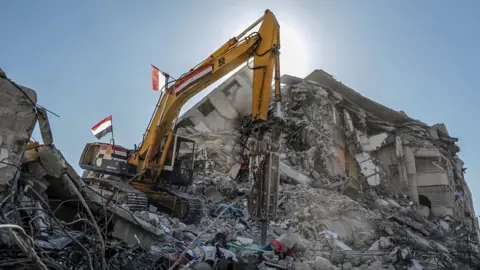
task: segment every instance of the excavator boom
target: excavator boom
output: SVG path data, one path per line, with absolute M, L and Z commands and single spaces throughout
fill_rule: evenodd
M 160 100 L 141 146 L 129 159 L 129 163 L 139 166 L 140 172 L 149 169 L 156 172 L 157 177 L 160 173 L 166 157 L 156 156 L 160 152 L 166 153 L 161 147 L 161 141 L 170 132 L 183 105 L 191 98 L 213 83 L 217 81 L 236 68 L 245 63 L 253 56 L 252 116 L 253 120 L 266 120 L 270 103 L 272 78 L 276 66 L 275 79 L 275 85 L 280 84 L 279 63 L 279 50 L 280 46 L 279 31 L 279 25 L 272 11 L 266 10 L 265 14 L 238 36 L 231 39 L 194 68 L 182 76 L 171 86 L 167 90 Z M 278 86 L 275 92 L 275 99 L 280 107 L 280 90 Z M 257 32 L 244 36 L 260 23 L 262 23 Z M 168 138 L 163 148 L 167 150 L 172 138 Z
M 257 123 L 267 120 L 271 97 L 271 88 L 273 76 L 275 81 L 276 116 L 281 117 L 280 68 L 279 64 L 280 32 L 279 24 L 272 12 L 266 9 L 265 14 L 239 35 L 229 40 L 207 58 L 177 80 L 171 85 L 167 82 L 139 148 L 132 150 L 120 149 L 116 146 L 102 143 L 91 143 L 86 145 L 80 160 L 80 167 L 98 174 L 89 180 L 101 185 L 112 184 L 108 181 L 96 178 L 106 174 L 127 182 L 136 190 L 141 192 L 135 192 L 123 187 L 125 200 L 137 208 L 145 207 L 144 203 L 138 204 L 138 200 L 143 202 L 141 193 L 147 194 L 149 203 L 169 209 L 178 215 L 193 221 L 200 211 L 199 203 L 172 189 L 167 185 L 185 186 L 190 184 L 193 178 L 193 168 L 195 145 L 193 141 L 174 134 L 173 129 L 181 108 L 188 100 L 241 65 L 245 63 L 253 70 L 252 101 L 252 122 Z M 271 132 L 270 143 L 263 142 L 263 135 L 253 136 L 249 143 L 251 151 L 249 169 L 254 189 L 252 193 L 256 197 L 250 199 L 249 210 L 264 223 L 275 216 L 278 191 L 278 149 L 279 131 L 278 127 Z M 115 159 L 115 151 L 128 152 L 126 160 Z M 259 24 L 258 30 L 251 32 Z M 253 65 L 248 64 L 253 57 Z M 189 155 L 181 154 L 190 151 Z

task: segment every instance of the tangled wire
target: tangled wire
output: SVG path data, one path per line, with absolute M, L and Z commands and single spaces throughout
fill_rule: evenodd
M 17 172 L 22 176 L 11 179 L 8 191 L 0 194 L 0 269 L 157 269 L 155 257 L 136 246 L 129 247 L 111 237 L 111 223 L 113 215 L 104 209 L 97 209 L 93 212 L 78 191 L 78 198 L 67 200 L 47 200 L 47 195 L 32 186 L 32 182 L 27 180 L 39 180 L 19 167 Z

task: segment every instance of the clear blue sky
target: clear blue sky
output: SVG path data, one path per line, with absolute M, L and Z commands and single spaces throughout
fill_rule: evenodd
M 3 1 L 0 10 L 1 39 L 0 44 L 0 65 L 14 81 L 37 90 L 39 103 L 62 116 L 58 118 L 50 116 L 56 144 L 72 164 L 76 164 L 85 143 L 95 140 L 89 129 L 97 122 L 112 113 L 117 143 L 129 146 L 139 142 L 154 107 L 158 93 L 151 91 L 150 64 L 154 64 L 175 76 L 181 74 L 209 55 L 213 50 L 257 18 L 268 8 L 274 12 L 282 25 L 283 49 L 282 71 L 302 77 L 317 67 L 323 69 L 364 95 L 379 102 L 430 124 L 445 122 L 451 135 L 460 138 L 461 158 L 466 162 L 468 182 L 473 193 L 478 199 L 475 208 L 479 211 L 480 185 L 477 179 L 480 175 L 478 137 L 480 133 L 479 122 L 475 120 L 479 115 L 480 67 L 480 1 L 470 0 L 455 1 L 439 0 L 412 1 L 364 0 L 327 1 L 317 0 L 266 1 L 196 0 L 159 1 L 89 0 L 85 1 Z

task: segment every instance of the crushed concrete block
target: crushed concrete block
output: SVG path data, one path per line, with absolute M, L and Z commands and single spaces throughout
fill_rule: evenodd
M 443 123 L 439 123 L 432 126 L 432 127 L 436 129 L 439 135 L 440 135 L 444 136 L 449 137 L 449 133 L 445 124 Z
M 236 179 L 236 178 L 241 167 L 241 164 L 237 164 L 239 163 L 235 164 L 234 164 L 230 170 L 229 173 L 228 173 L 231 179 Z
M 280 173 L 284 174 L 295 181 L 296 183 L 305 185 L 309 185 L 312 181 L 309 177 L 300 172 L 297 171 L 286 164 L 282 162 L 280 162 L 280 167 L 279 165 Z
M 313 265 L 313 269 L 318 270 L 327 270 L 334 269 L 334 267 L 331 262 L 327 259 L 322 257 L 317 257 L 314 262 Z
M 369 270 L 383 270 L 383 265 L 381 261 L 378 260 L 374 262 L 366 269 Z
M 38 148 L 38 154 L 41 162 L 48 175 L 56 178 L 60 178 L 65 172 L 67 167 L 65 160 L 59 151 L 47 146 L 42 146 Z
M 440 219 L 439 224 L 443 229 L 443 230 L 448 231 L 450 230 L 450 226 L 449 223 L 443 220 L 441 220 Z
M 395 200 L 389 198 L 385 200 L 388 201 L 389 204 L 395 208 L 401 208 L 401 205 L 396 202 Z
M 393 244 L 390 239 L 385 237 L 381 237 L 380 239 L 373 243 L 371 247 L 367 250 L 372 251 L 377 251 L 381 249 L 385 249 L 390 248 Z
M 355 157 L 361 169 L 362 174 L 367 178 L 367 180 L 368 184 L 372 186 L 376 186 L 380 184 L 380 179 L 379 170 L 378 166 L 376 166 L 371 158 L 371 156 L 366 152 L 361 152 L 363 153 L 356 154 Z
M 374 206 L 378 209 L 389 209 L 390 207 L 390 205 L 388 201 L 378 198 L 377 198 L 374 203 Z
M 429 133 L 432 139 L 437 140 L 439 139 L 439 135 L 437 129 L 433 127 L 432 127 L 430 128 L 429 129 Z
M 430 214 L 430 208 L 426 206 L 420 205 L 419 206 L 417 210 L 417 213 L 422 216 L 426 218 L 428 218 Z
M 384 132 L 373 136 L 371 136 L 368 138 L 370 147 L 370 151 L 374 151 L 381 147 L 383 143 L 384 143 L 388 136 L 388 134 Z
M 424 251 L 431 251 L 432 249 L 432 248 L 429 241 L 422 237 L 416 234 L 411 232 L 412 231 L 407 231 L 408 239 L 411 243 L 415 245 L 416 247 L 417 248 Z
M 37 100 L 36 93 L 31 89 L 21 86 L 17 86 L 5 78 L 3 75 L 0 79 L 0 162 L 0 191 L 9 180 L 19 176 L 17 170 L 21 163 L 23 153 L 33 131 L 36 122 L 35 105 Z
M 342 269 L 343 270 L 352 270 L 353 268 L 353 266 L 351 262 L 347 262 L 343 264 Z
M 437 242 L 434 242 L 435 246 L 435 249 L 439 252 L 445 253 L 449 254 L 451 252 L 448 249 L 448 248 L 441 244 Z
M 213 187 L 209 187 L 204 190 L 204 195 L 209 199 L 214 202 L 218 203 L 223 201 L 224 199 L 224 198 L 221 194 L 217 189 L 218 188 L 211 186 Z

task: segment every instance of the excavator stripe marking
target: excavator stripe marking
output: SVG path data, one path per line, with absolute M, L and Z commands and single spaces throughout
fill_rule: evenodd
M 126 150 L 124 147 L 116 145 L 112 145 L 112 149 L 116 151 L 127 152 L 127 148 Z
M 213 67 L 211 64 L 207 64 L 193 71 L 188 75 L 181 79 L 181 81 L 177 82 L 175 85 L 175 94 L 179 92 L 183 89 L 187 87 L 201 78 L 213 72 Z

